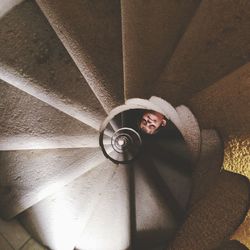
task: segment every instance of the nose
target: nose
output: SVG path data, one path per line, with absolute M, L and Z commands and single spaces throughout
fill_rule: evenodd
M 153 120 L 147 119 L 146 123 L 147 121 L 147 125 L 150 125 L 154 122 L 152 121 Z
M 151 125 L 149 123 L 144 127 L 146 132 L 146 133 L 150 134 L 152 129 L 148 126 Z

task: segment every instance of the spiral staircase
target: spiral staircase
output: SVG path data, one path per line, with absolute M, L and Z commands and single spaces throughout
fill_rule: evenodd
M 246 0 L 192 0 L 188 1 L 96 0 L 55 1 L 43 0 L 3 0 L 0 4 L 0 112 L 0 201 L 0 249 L 108 250 L 213 249 L 250 249 L 250 212 L 249 208 L 250 144 L 250 2 Z M 156 140 L 141 151 L 141 140 L 127 122 L 134 119 L 133 112 L 140 110 L 154 110 L 165 115 L 181 135 L 178 140 Z M 140 149 L 125 156 L 123 145 L 134 144 Z

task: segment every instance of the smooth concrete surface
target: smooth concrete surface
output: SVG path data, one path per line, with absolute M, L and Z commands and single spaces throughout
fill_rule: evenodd
M 59 148 L 99 147 L 99 133 L 94 129 L 67 115 L 26 93 L 0 80 L 0 110 L 1 114 L 0 119 L 0 150 L 11 150 L 34 149 Z
M 215 249 L 221 245 L 221 243 L 230 237 L 242 222 L 246 215 L 249 206 L 250 188 L 249 181 L 247 178 L 237 174 L 226 171 L 222 171 L 216 182 L 206 195 L 198 202 L 193 207 L 189 212 L 184 222 L 171 245 L 170 249 L 177 250 L 181 249 L 185 250 L 196 249 Z
M 198 201 L 204 197 L 210 188 L 212 188 L 216 181 L 222 169 L 224 152 L 223 153 L 224 146 L 223 148 L 223 143 L 215 130 L 201 130 L 201 150 L 198 161 L 194 167 L 194 171 L 192 177 L 193 182 L 191 200 L 190 198 L 189 206 L 195 205 Z
M 74 249 L 82 233 L 85 229 L 88 223 L 90 218 L 94 212 L 100 205 L 100 201 L 105 194 L 106 187 L 117 170 L 117 166 L 107 160 L 84 175 L 79 177 L 72 182 L 62 188 L 54 194 L 36 204 L 21 214 L 18 218 L 30 233 L 35 238 L 51 249 L 58 250 L 67 250 Z M 112 204 L 118 202 L 118 199 L 112 203 L 110 208 L 113 214 Z M 119 199 L 123 199 L 122 195 Z
M 249 30 L 250 22 L 250 2 L 247 0 L 238 1 L 232 0 L 203 0 L 196 13 L 180 41 L 171 58 L 169 63 L 164 70 L 156 84 L 154 84 L 154 89 L 151 94 L 158 95 L 167 100 L 174 105 L 179 104 L 184 104 L 192 96 L 196 93 L 212 84 L 219 79 L 225 76 L 245 63 L 249 62 L 250 56 L 250 34 Z
M 167 186 L 182 209 L 184 212 L 187 208 L 187 206 L 189 201 L 191 190 L 193 183 L 192 184 L 193 181 L 191 177 L 191 168 L 189 174 L 186 172 L 182 172 L 180 168 L 176 167 L 172 162 L 170 163 L 166 158 L 164 162 L 163 159 L 159 159 L 158 157 L 152 157 L 152 161 L 158 172 Z
M 47 250 L 49 249 L 41 245 L 33 239 L 31 239 L 19 250 Z
M 12 248 L 10 244 L 9 245 L 8 241 L 6 241 L 4 237 L 1 235 L 0 236 L 0 245 L 2 249 L 8 250 L 12 250 Z
M 93 209 L 92 215 L 89 219 L 76 245 L 76 250 L 124 250 L 131 249 L 130 226 L 131 221 L 130 212 L 130 200 L 128 172 L 128 166 L 120 164 L 117 168 L 106 186 L 99 195 L 99 202 L 95 209 Z
M 121 0 L 122 20 L 123 46 L 124 81 L 124 86 L 126 99 L 134 97 L 149 98 L 152 94 L 151 89 L 154 83 L 158 78 L 171 56 L 179 40 L 182 36 L 191 19 L 200 3 L 200 0 L 184 1 L 166 1 L 162 0 L 154 1 L 146 1 L 141 0 L 137 1 L 129 0 Z
M 95 0 L 84 1 L 78 0 L 73 1 L 63 0 L 59 1 L 41 0 L 36 1 L 48 19 L 58 36 L 73 59 L 95 94 L 100 101 L 107 112 L 118 105 L 122 104 L 124 99 L 123 88 L 122 50 L 122 43 L 120 7 L 120 0 L 105 0 L 101 1 Z
M 174 212 L 170 208 L 167 203 L 163 194 L 159 190 L 150 176 L 146 172 L 144 168 L 145 161 L 141 161 L 137 160 L 134 164 L 133 162 L 134 169 L 135 201 L 135 216 L 136 220 L 135 224 L 136 228 L 136 231 L 133 236 L 136 249 L 147 249 L 149 250 L 158 245 L 163 244 L 167 245 L 167 241 L 172 237 L 177 227 L 176 221 L 174 217 Z M 152 164 L 152 162 L 148 162 L 148 164 Z
M 1 202 L 0 206 L 1 216 L 5 218 L 11 218 L 43 199 L 50 195 L 83 174 L 92 169 L 97 165 L 102 162 L 105 158 L 99 148 L 85 148 L 83 149 L 62 149 L 38 150 L 12 151 L 0 152 L 0 178 L 1 188 L 0 192 Z
M 216 128 L 221 134 L 225 144 L 225 153 L 224 168 L 228 170 L 243 174 L 249 178 L 250 178 L 250 161 L 249 157 L 250 151 L 250 111 L 250 63 L 248 63 L 212 85 L 208 88 L 200 92 L 191 99 L 189 101 L 189 105 L 203 128 Z
M 13 219 L 9 221 L 7 221 L 0 219 L 0 249 L 3 250 L 9 250 L 7 249 L 14 250 L 43 250 L 48 249 L 42 246 L 37 242 L 33 239 L 31 237 L 27 232 L 16 219 Z
M 0 20 L 0 51 L 1 55 L 0 70 L 0 79 L 1 79 L 30 94 L 69 115 L 97 129 L 98 131 L 100 122 L 105 118 L 105 113 L 89 86 L 79 71 L 42 13 L 34 1 L 27 0 L 13 9 Z
M 30 238 L 30 236 L 18 222 L 18 221 L 14 219 L 9 221 L 7 221 L 0 219 L 0 234 L 8 243 L 10 245 L 15 249 L 20 249 Z M 3 249 L 4 249 L 1 243 L 0 244 L 0 248 Z

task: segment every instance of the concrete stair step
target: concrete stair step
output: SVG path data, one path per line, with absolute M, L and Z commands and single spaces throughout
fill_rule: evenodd
M 163 161 L 160 159 L 152 157 L 152 159 L 153 163 L 156 168 L 156 170 L 162 179 L 163 185 L 168 186 L 169 191 L 172 195 L 178 204 L 181 208 L 182 211 L 185 211 L 189 202 L 193 181 L 191 177 L 191 169 L 189 169 L 190 173 L 180 171 L 178 167 L 176 170 L 175 166 L 170 163 L 167 160 Z
M 94 209 L 92 215 L 83 229 L 82 233 L 76 245 L 76 249 L 101 250 L 117 250 L 130 249 L 131 241 L 130 234 L 130 217 L 129 178 L 128 180 L 129 174 L 127 165 L 119 165 L 116 169 L 102 193 L 99 196 L 98 206 Z
M 87 226 L 90 218 L 100 204 L 102 198 L 105 194 L 106 186 L 113 182 L 113 176 L 117 170 L 117 166 L 106 160 L 94 169 L 83 175 L 61 188 L 59 191 L 36 204 L 23 212 L 18 218 L 33 237 L 51 249 L 65 250 L 74 249 L 78 240 L 86 226 Z M 114 212 L 112 207 L 110 207 L 112 213 Z
M 0 110 L 1 114 L 0 121 L 0 151 L 7 150 L 41 149 L 56 148 L 70 148 L 93 147 L 99 147 L 99 134 L 96 130 L 65 114 L 34 97 L 0 80 Z
M 246 0 L 240 2 L 223 0 L 222 1 L 210 0 L 202 1 L 196 13 L 175 50 L 171 58 L 169 63 L 164 70 L 154 87 L 153 93 L 169 101 L 174 105 L 184 103 L 192 96 L 201 90 L 206 88 L 235 69 L 249 61 L 250 45 L 250 35 L 249 31 L 250 21 L 250 2 Z
M 170 249 L 181 249 L 185 250 L 194 249 L 217 249 L 225 239 L 228 239 L 241 223 L 244 218 L 245 217 L 249 207 L 250 188 L 248 179 L 240 175 L 223 170 L 212 187 L 207 194 L 202 197 L 202 199 L 193 206 L 188 213 L 185 221 L 179 230 L 175 238 L 170 247 Z
M 175 171 L 179 172 L 181 175 L 190 176 L 192 172 L 194 167 L 192 158 L 186 142 L 183 137 L 179 130 L 174 125 L 169 120 L 167 126 L 160 136 L 155 135 L 155 137 L 151 137 L 145 138 L 144 147 L 146 151 L 146 155 L 151 155 L 152 157 L 160 162 L 167 164 L 168 168 L 172 168 Z
M 163 99 L 159 97 L 155 96 L 151 96 L 149 100 L 152 103 L 157 106 L 161 108 L 162 112 L 166 117 L 167 118 L 173 122 L 178 129 L 182 132 L 183 126 L 182 122 L 176 110 L 170 103 Z
M 14 8 L 0 20 L 0 51 L 1 55 L 0 70 L 0 79 L 30 94 L 61 111 L 98 130 L 101 122 L 105 117 L 105 112 L 84 78 L 77 68 L 44 16 L 34 1 L 25 1 Z
M 120 1 L 116 0 L 112 0 L 98 1 L 99 0 L 83 1 L 79 0 L 71 2 L 65 0 L 57 1 L 37 0 L 37 2 L 52 26 L 88 83 L 106 111 L 108 112 L 113 108 L 122 103 L 124 99 L 123 88 L 122 57 L 121 22 L 120 11 Z
M 166 139 L 153 144 L 150 148 L 149 146 L 147 152 L 155 159 L 158 160 L 163 163 L 165 162 L 168 166 L 168 168 L 170 168 L 178 172 L 182 175 L 186 176 L 190 176 L 194 167 L 193 166 L 189 152 L 185 144 L 185 141 L 179 142 L 173 141 L 167 142 L 165 141 L 169 138 L 164 138 Z
M 27 232 L 20 224 L 16 219 L 13 219 L 9 221 L 7 221 L 0 219 L 0 235 L 4 236 L 2 237 L 13 247 L 10 249 L 21 249 L 22 246 L 30 239 L 30 235 Z M 1 243 L 0 244 L 1 249 L 5 249 Z
M 246 64 L 240 67 L 223 78 L 214 83 L 207 88 L 199 92 L 191 98 L 189 99 L 188 104 L 191 108 L 199 121 L 200 125 L 205 128 L 210 127 L 215 127 L 220 130 L 224 129 L 225 131 L 223 135 L 230 133 L 235 133 L 240 130 L 244 133 L 244 126 L 248 125 L 250 121 L 250 117 L 246 115 L 250 108 L 249 103 L 249 92 L 250 94 L 249 86 L 250 78 L 249 74 L 250 70 L 250 63 L 246 63 Z M 233 115 L 228 112 L 229 110 L 233 110 Z
M 0 236 L 0 244 L 1 248 L 5 249 L 6 250 L 12 250 L 13 248 L 11 246 L 5 239 L 1 234 Z
M 215 130 L 201 130 L 201 138 L 202 142 L 201 147 L 201 152 L 197 163 L 194 170 L 193 177 L 193 188 L 189 206 L 190 204 L 191 208 L 196 203 L 205 196 L 209 189 L 212 188 L 216 181 L 216 179 L 219 175 L 222 169 L 224 150 L 223 143 L 220 138 L 218 134 Z
M 249 131 L 250 117 L 249 112 L 250 108 L 250 104 L 249 100 L 250 90 L 249 86 L 250 82 L 250 63 L 246 64 L 222 79 L 212 85 L 208 88 L 198 93 L 192 98 L 188 102 L 200 123 L 203 128 L 216 128 L 219 132 L 224 142 L 224 150 L 225 154 L 224 163 L 224 168 L 231 171 L 236 171 L 250 177 L 249 165 L 245 162 L 250 153 L 249 140 Z
M 92 169 L 105 160 L 105 158 L 99 148 L 86 148 L 82 149 L 60 149 L 40 150 L 10 151 L 0 152 L 0 163 L 1 167 L 0 172 L 0 180 L 1 186 L 0 193 L 1 201 L 0 212 L 2 217 L 6 219 L 13 217 L 45 198 L 57 191 L 64 186 L 83 174 Z
M 162 113 L 170 120 L 174 123 L 174 125 L 178 128 L 187 144 L 187 146 L 190 152 L 192 158 L 194 162 L 197 160 L 200 150 L 200 129 L 197 120 L 189 108 L 183 105 L 179 106 L 175 108 L 169 103 L 165 100 L 161 98 L 156 96 L 152 96 L 149 100 L 151 102 L 156 105 L 162 109 Z
M 121 0 L 122 20 L 123 44 L 123 56 L 125 83 L 125 93 L 126 99 L 135 97 L 148 98 L 152 95 L 151 89 L 152 85 L 157 79 L 170 58 L 178 42 L 185 30 L 191 18 L 194 14 L 201 0 L 190 1 L 192 2 L 162 1 L 131 1 Z
M 163 244 L 167 245 L 168 240 L 172 238 L 176 230 L 178 224 L 175 218 L 174 213 L 176 211 L 172 211 L 173 206 L 170 206 L 170 196 L 168 190 L 166 186 L 163 187 L 158 185 L 157 181 L 160 179 L 156 179 L 148 173 L 150 172 L 145 170 L 146 165 L 148 165 L 147 168 L 152 168 L 152 161 L 148 161 L 148 157 L 145 161 L 144 159 L 137 160 L 133 163 L 134 171 L 134 210 L 135 228 L 133 234 L 133 244 L 135 247 L 135 249 L 151 249 L 159 244 Z M 168 201 L 166 201 L 166 196 L 168 196 Z

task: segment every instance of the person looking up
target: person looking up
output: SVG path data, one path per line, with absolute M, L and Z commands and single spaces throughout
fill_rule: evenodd
M 160 129 L 161 127 L 165 127 L 167 125 L 167 121 L 166 117 L 162 114 L 158 112 L 151 110 L 146 110 L 143 114 L 139 123 L 139 127 L 144 133 L 152 135 L 157 133 Z

